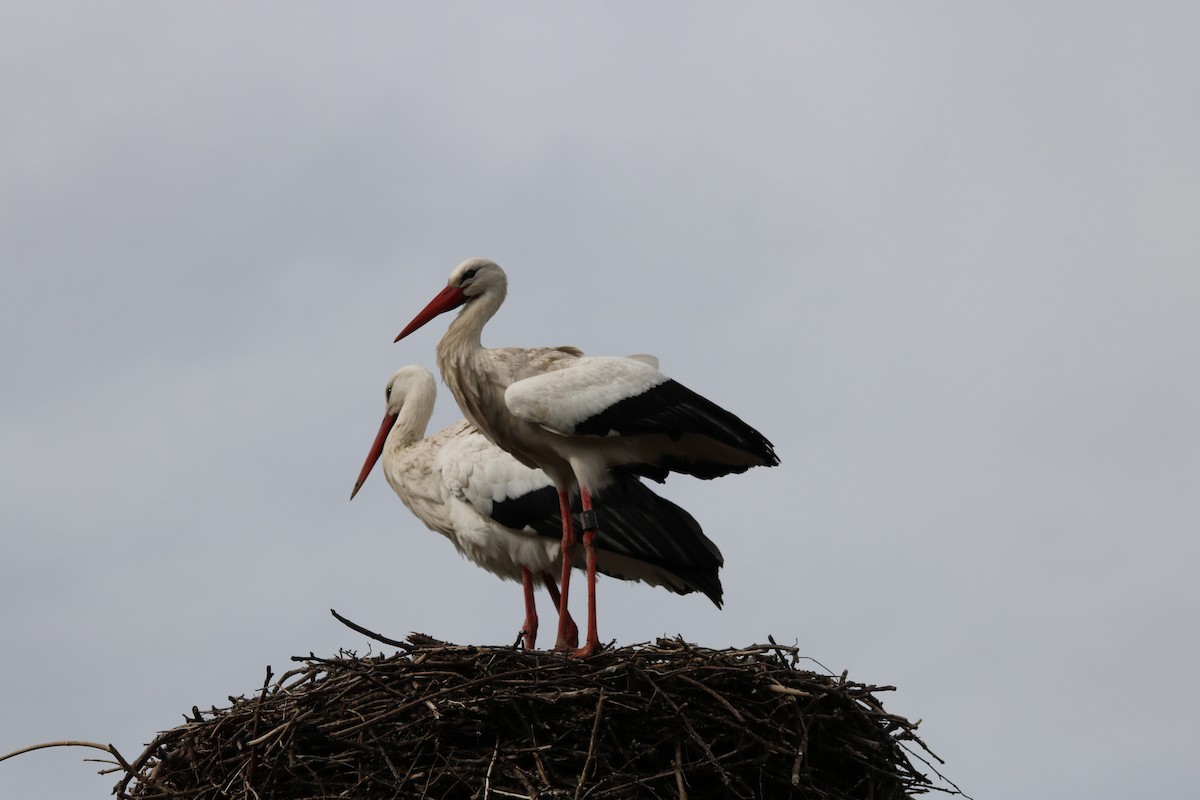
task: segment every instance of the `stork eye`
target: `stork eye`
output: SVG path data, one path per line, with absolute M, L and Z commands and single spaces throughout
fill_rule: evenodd
M 473 268 L 466 271 L 463 276 L 461 282 L 460 280 L 460 285 L 472 279 L 476 276 L 477 270 Z

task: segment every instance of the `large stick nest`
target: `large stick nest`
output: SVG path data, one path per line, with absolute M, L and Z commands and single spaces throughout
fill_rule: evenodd
M 230 699 L 231 707 L 192 712 L 185 724 L 160 734 L 135 761 L 123 765 L 125 775 L 114 791 L 119 800 L 230 800 L 346 798 L 726 798 L 901 798 L 930 791 L 954 791 L 934 783 L 912 765 L 911 755 L 936 774 L 928 759 L 936 759 L 915 734 L 916 724 L 886 712 L 875 695 L 894 687 L 867 685 L 799 669 L 796 649 L 772 644 L 716 651 L 672 640 L 605 651 L 584 661 L 512 648 L 456 646 L 413 634 L 396 655 L 359 657 L 345 651 L 336 658 L 296 657 L 299 666 L 272 682 L 270 668 L 261 694 Z

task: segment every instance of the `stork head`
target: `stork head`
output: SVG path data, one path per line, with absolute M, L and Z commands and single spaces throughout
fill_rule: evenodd
M 432 413 L 436 392 L 436 382 L 431 372 L 423 366 L 411 365 L 402 368 L 393 374 L 387 384 L 385 391 L 386 413 L 353 489 L 351 499 L 357 494 L 383 452 L 388 436 L 393 429 L 406 403 L 415 406 L 417 414 L 425 418 L 416 420 L 417 425 L 422 431 Z
M 482 258 L 472 258 L 460 263 L 451 274 L 446 286 L 401 332 L 394 341 L 399 341 L 437 316 L 485 296 L 493 299 L 493 307 L 498 307 L 507 292 L 507 281 L 505 273 L 495 262 Z
M 455 286 L 460 288 L 467 302 L 487 292 L 506 291 L 507 283 L 505 272 L 494 262 L 483 258 L 472 258 L 463 262 L 455 268 L 447 282 L 448 287 Z
M 436 381 L 429 369 L 419 365 L 409 365 L 399 369 L 390 378 L 385 389 L 386 414 L 390 416 L 398 416 L 402 408 L 408 403 L 420 406 L 423 414 L 427 413 L 431 414 L 436 396 Z

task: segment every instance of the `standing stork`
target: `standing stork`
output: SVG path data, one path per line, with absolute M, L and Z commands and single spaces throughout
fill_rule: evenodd
M 426 438 L 425 432 L 434 408 L 437 384 L 428 369 L 416 365 L 400 368 L 387 383 L 386 414 L 352 492 L 352 500 L 381 456 L 387 481 L 405 504 L 428 528 L 446 536 L 465 557 L 498 577 L 522 581 L 526 608 L 523 638 L 528 650 L 535 646 L 538 621 L 534 600 L 534 577 L 539 575 L 566 625 L 566 639 L 577 641 L 577 631 L 551 572 L 561 567 L 561 511 L 554 485 L 544 472 L 526 467 L 486 438 L 464 419 Z M 607 497 L 608 523 L 598 545 L 597 570 L 620 579 L 642 581 L 682 594 L 700 590 L 720 608 L 722 592 L 718 571 L 723 562 L 719 549 L 704 534 L 696 520 L 683 509 L 651 491 L 633 474 L 617 475 Z
M 633 473 L 662 481 L 672 471 L 707 479 L 779 463 L 772 445 L 762 434 L 732 414 L 661 373 L 650 357 L 586 357 L 576 347 L 488 349 L 481 344 L 482 329 L 506 299 L 507 279 L 503 270 L 491 260 L 475 258 L 462 262 L 451 274 L 446 286 L 395 338 L 398 342 L 440 314 L 462 307 L 435 350 L 442 375 L 465 415 L 489 439 L 529 467 L 542 469 L 557 486 L 562 522 L 562 595 L 565 608 L 575 536 L 569 510 L 572 493 L 580 496 L 588 594 L 587 640 L 574 655 L 587 656 L 600 648 L 596 625 L 595 590 L 597 517 L 594 506 L 620 473 Z M 556 648 L 569 648 L 567 618 L 560 613 Z

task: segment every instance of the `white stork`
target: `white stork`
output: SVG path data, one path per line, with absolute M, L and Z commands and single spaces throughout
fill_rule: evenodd
M 545 473 L 525 466 L 483 436 L 464 419 L 424 439 L 425 431 L 433 411 L 436 393 L 435 377 L 425 368 L 413 365 L 398 370 L 387 383 L 385 416 L 351 495 L 352 500 L 382 454 L 385 477 L 402 501 L 427 527 L 446 536 L 465 557 L 501 578 L 522 581 L 527 612 L 523 631 L 525 647 L 534 648 L 538 622 L 533 596 L 535 575 L 540 575 L 566 626 L 566 638 L 577 643 L 577 631 L 550 571 L 560 569 L 562 519 L 556 489 Z M 597 544 L 597 570 L 616 578 L 644 581 L 680 594 L 701 591 L 720 607 L 723 598 L 718 571 L 723 562 L 719 549 L 703 533 L 698 523 L 685 510 L 655 494 L 632 474 L 618 475 L 606 498 L 607 525 Z
M 566 603 L 575 538 L 570 514 L 565 512 L 573 493 L 580 494 L 588 587 L 588 625 L 586 645 L 574 654 L 583 657 L 599 649 L 595 604 L 595 546 L 598 524 L 592 499 L 606 493 L 618 474 L 633 473 L 661 480 L 674 471 L 707 479 L 779 463 L 770 441 L 739 418 L 659 372 L 652 357 L 586 357 L 574 347 L 487 349 L 481 343 L 482 328 L 500 307 L 508 291 L 505 272 L 492 261 L 476 258 L 462 262 L 452 273 L 445 288 L 395 337 L 397 342 L 442 313 L 463 306 L 436 348 L 439 369 L 467 419 L 492 441 L 527 466 L 544 470 L 556 485 L 562 513 L 562 598 Z M 567 618 L 560 614 L 557 649 L 569 647 Z

